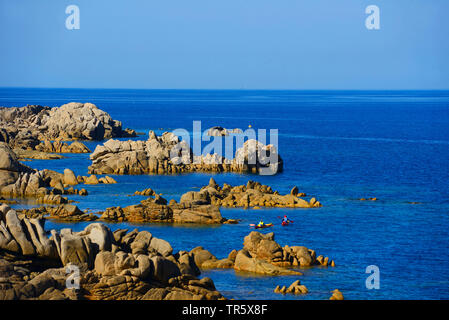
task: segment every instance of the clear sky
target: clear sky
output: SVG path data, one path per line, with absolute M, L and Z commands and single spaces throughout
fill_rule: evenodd
M 121 88 L 228 89 L 449 89 L 449 0 L 148 0 L 19 0 L 0 0 L 0 86 L 7 87 Z M 377 5 L 380 9 L 380 30 L 368 30 L 365 26 L 367 5 Z M 66 7 L 73 4 L 80 8 L 80 30 L 66 30 Z

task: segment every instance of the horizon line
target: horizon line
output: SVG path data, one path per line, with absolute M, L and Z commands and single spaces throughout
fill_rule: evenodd
M 0 86 L 0 89 L 46 89 L 69 90 L 125 90 L 168 91 L 397 91 L 395 92 L 404 91 L 449 91 L 449 88 L 443 89 L 301 89 L 285 88 L 281 89 L 265 88 L 254 88 L 250 89 L 246 88 L 125 88 L 115 87 L 111 88 L 89 87 L 38 87 L 4 86 Z

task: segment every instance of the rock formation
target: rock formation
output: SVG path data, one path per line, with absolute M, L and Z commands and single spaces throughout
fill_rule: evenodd
M 202 187 L 200 191 L 190 191 L 182 195 L 179 203 L 196 203 L 211 204 L 223 207 L 278 207 L 303 208 L 322 207 L 321 203 L 314 198 L 307 201 L 300 197 L 306 195 L 293 190 L 290 194 L 280 195 L 277 191 L 273 191 L 271 187 L 250 180 L 246 185 L 234 186 L 224 184 L 221 188 L 212 177 L 207 186 Z
M 241 271 L 267 275 L 301 275 L 302 273 L 291 268 L 298 268 L 314 266 L 335 266 L 335 263 L 327 257 L 319 256 L 317 259 L 315 251 L 302 246 L 287 246 L 281 247 L 278 243 L 274 241 L 274 233 L 264 234 L 254 231 L 244 238 L 243 248 L 238 251 L 234 250 L 229 254 L 227 258 L 219 260 L 213 255 L 202 247 L 193 248 L 190 253 L 193 257 L 197 266 L 202 269 L 219 268 L 233 268 L 237 271 Z M 299 285 L 298 282 L 293 284 Z
M 278 286 L 274 289 L 275 294 L 276 293 L 287 294 L 291 293 L 292 294 L 307 294 L 308 292 L 308 290 L 306 286 L 301 284 L 300 280 L 295 280 L 288 288 L 285 286 L 282 287 Z
M 218 224 L 226 222 L 227 219 L 222 217 L 218 207 L 213 205 L 189 204 L 181 204 L 172 199 L 168 204 L 167 200 L 156 194 L 153 197 L 143 200 L 137 205 L 133 205 L 122 208 L 116 207 L 107 208 L 104 212 L 100 212 L 102 220 L 109 221 L 147 222 L 189 223 L 206 224 Z
M 215 126 L 211 128 L 210 128 L 207 133 L 210 136 L 227 136 L 231 134 L 240 134 L 244 132 L 242 130 L 237 128 L 235 129 L 227 129 L 219 126 Z
M 52 153 L 90 153 L 91 151 L 82 143 L 78 141 L 73 142 L 70 144 L 60 141 L 56 141 L 52 142 L 48 140 L 45 140 L 35 147 L 35 150 L 43 152 Z
M 70 204 L 63 204 L 56 206 L 46 206 L 36 207 L 28 209 L 16 210 L 20 217 L 35 218 L 49 218 L 67 222 L 92 221 L 97 220 L 99 217 L 92 213 L 87 213 L 79 209 L 76 205 Z
M 109 114 L 101 110 L 91 103 L 77 103 L 73 102 L 57 107 L 46 107 L 34 105 L 32 106 L 4 108 L 6 107 L 0 107 L 0 126 L 2 129 L 0 133 L 0 141 L 8 142 L 9 146 L 34 149 L 42 140 L 101 140 L 116 137 L 121 137 L 136 136 L 135 132 L 131 130 L 122 130 L 121 122 L 111 118 Z
M 11 198 L 24 197 L 34 198 L 38 203 L 59 204 L 68 202 L 67 198 L 61 197 L 61 195 L 74 194 L 87 195 L 86 189 L 76 190 L 72 188 L 64 189 L 71 185 L 75 184 L 74 173 L 70 169 L 66 169 L 63 174 L 50 170 L 45 169 L 39 171 L 26 166 L 19 162 L 15 154 L 5 142 L 0 142 L 0 194 Z
M 344 300 L 344 297 L 342 293 L 337 289 L 336 289 L 332 291 L 332 296 L 328 299 L 331 300 Z
M 166 131 L 162 136 L 158 136 L 151 130 L 147 141 L 130 141 L 109 140 L 102 145 L 98 145 L 90 157 L 92 164 L 89 168 L 89 173 L 96 174 L 144 174 L 148 173 L 161 174 L 193 172 L 242 172 L 272 174 L 282 171 L 283 163 L 274 146 L 270 145 L 266 146 L 255 140 L 247 140 L 243 146 L 236 151 L 234 159 L 227 159 L 215 154 L 195 156 L 185 141 L 180 141 L 179 137 Z
M 19 218 L 16 212 L 6 205 L 0 205 L 0 299 L 35 299 L 48 300 L 75 299 L 108 300 L 133 299 L 137 300 L 154 299 L 160 300 L 189 299 L 223 299 L 222 295 L 216 290 L 212 280 L 208 278 L 198 279 L 199 271 L 193 258 L 185 250 L 174 254 L 170 244 L 164 240 L 155 237 L 149 232 L 136 230 L 129 232 L 119 229 L 112 233 L 105 225 L 98 223 L 89 224 L 83 231 L 75 232 L 69 229 L 64 229 L 59 232 L 52 230 L 50 239 L 46 236 L 43 219 Z M 67 288 L 67 280 L 70 270 L 77 270 L 79 289 Z
M 43 173 L 35 170 L 20 163 L 15 154 L 5 142 L 0 142 L 0 194 L 12 197 L 41 194 L 43 195 L 48 193 L 48 189 L 43 188 Z

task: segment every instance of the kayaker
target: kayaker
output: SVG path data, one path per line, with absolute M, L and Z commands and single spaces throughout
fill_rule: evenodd
M 285 214 L 282 220 L 282 223 L 285 224 L 289 223 L 290 220 L 288 219 L 286 215 Z
M 258 225 L 258 227 L 263 227 L 264 225 L 264 223 L 262 219 L 261 219 Z

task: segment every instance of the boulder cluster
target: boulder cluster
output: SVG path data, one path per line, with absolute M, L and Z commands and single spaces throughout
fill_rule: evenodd
M 192 256 L 184 250 L 173 254 L 173 249 L 167 241 L 155 237 L 149 232 L 135 230 L 131 232 L 120 229 L 113 232 L 101 223 L 90 223 L 83 231 L 74 232 L 70 229 L 63 229 L 59 232 L 52 230 L 49 239 L 44 228 L 44 220 L 38 219 L 19 218 L 15 210 L 6 205 L 0 205 L 0 299 L 99 299 L 103 300 L 136 299 L 223 299 L 222 295 L 216 290 L 212 280 L 208 278 L 198 279 L 200 272 Z M 74 289 L 67 286 L 68 270 L 77 270 L 79 289 Z
M 234 129 L 227 129 L 220 126 L 214 126 L 207 131 L 207 134 L 210 136 L 228 136 L 231 134 L 240 134 L 244 132 L 242 130 L 238 128 Z
M 151 196 L 138 204 L 125 207 L 113 207 L 107 208 L 104 212 L 100 212 L 102 221 L 113 221 L 120 222 L 124 221 L 133 222 L 157 222 L 180 223 L 213 224 L 220 224 L 228 221 L 222 217 L 219 208 L 213 205 L 191 204 L 178 203 L 174 200 L 168 201 L 159 195 L 153 192 Z
M 243 247 L 240 251 L 234 250 L 229 254 L 227 258 L 219 260 L 213 255 L 202 247 L 195 248 L 190 252 L 199 268 L 203 269 L 218 268 L 232 268 L 237 271 L 248 272 L 272 276 L 279 275 L 301 275 L 302 273 L 294 269 L 315 266 L 335 266 L 334 261 L 322 256 L 316 256 L 316 252 L 303 246 L 287 246 L 281 247 L 274 239 L 274 233 L 264 234 L 254 231 L 244 238 Z
M 51 153 L 91 153 L 91 151 L 82 143 L 78 141 L 75 141 L 70 144 L 60 141 L 61 140 L 53 141 L 45 140 L 35 147 L 35 150 L 42 152 Z
M 301 284 L 300 280 L 297 280 L 293 282 L 289 287 L 283 286 L 282 287 L 278 285 L 274 290 L 275 293 L 288 294 L 307 294 L 308 292 L 308 290 L 306 286 Z
M 83 184 L 97 184 L 101 183 L 106 184 L 117 183 L 112 177 L 106 176 L 98 178 L 96 175 L 86 176 L 76 176 L 74 172 L 69 169 L 65 169 L 63 174 L 48 169 L 36 170 L 22 164 L 18 159 L 16 155 L 6 143 L 0 141 L 0 195 L 6 196 L 11 198 L 24 197 L 34 198 L 38 203 L 55 204 L 67 203 L 69 201 L 61 195 L 74 194 L 84 196 L 89 193 L 83 188 L 79 190 L 73 188 L 74 185 Z
M 150 130 L 148 140 L 124 141 L 110 139 L 102 145 L 98 145 L 90 157 L 93 163 L 89 167 L 89 173 L 98 174 L 168 174 L 192 172 L 239 172 L 258 173 L 262 170 L 268 170 L 272 173 L 282 172 L 283 162 L 273 145 L 265 145 L 255 140 L 247 140 L 242 147 L 237 150 L 233 159 L 227 159 L 217 154 L 194 155 L 191 149 L 186 141 L 181 141 L 179 137 L 170 132 L 165 132 L 160 137 Z M 276 159 L 270 162 L 269 159 Z
M 273 191 L 270 186 L 260 184 L 260 182 L 248 181 L 246 185 L 234 186 L 225 183 L 223 186 L 219 186 L 212 177 L 207 186 L 202 187 L 200 191 L 190 191 L 182 195 L 180 202 L 181 203 L 211 204 L 222 207 L 276 207 L 301 208 L 307 208 L 322 207 L 321 203 L 312 197 L 309 201 L 302 198 L 306 195 L 303 193 L 298 193 L 298 188 L 294 187 L 289 194 L 281 195 L 277 191 Z
M 87 213 L 79 209 L 76 205 L 72 204 L 64 203 L 66 204 L 60 204 L 57 206 L 49 206 L 33 207 L 33 208 L 17 210 L 19 216 L 30 218 L 48 218 L 68 222 L 93 221 L 98 219 L 98 216 L 92 213 Z
M 36 105 L 28 105 L 24 107 L 0 107 L 0 141 L 7 142 L 12 148 L 35 149 L 43 141 L 62 140 L 66 141 L 73 140 L 101 140 L 116 137 L 123 137 L 136 136 L 136 132 L 128 129 L 122 131 L 122 125 L 120 121 L 113 120 L 109 114 L 90 103 L 76 103 L 72 102 L 58 107 L 47 107 Z M 44 147 L 49 148 L 48 143 Z

